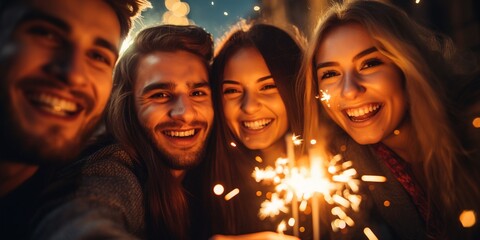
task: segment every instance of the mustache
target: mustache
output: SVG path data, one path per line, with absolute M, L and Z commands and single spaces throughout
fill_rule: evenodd
M 193 128 L 207 128 L 208 124 L 206 123 L 208 122 L 195 120 L 188 124 L 183 123 L 178 121 L 173 121 L 163 122 L 156 125 L 155 128 L 156 131 L 160 131 L 164 129 L 168 129 L 170 128 L 174 129 L 179 128 L 177 129 L 187 126 Z

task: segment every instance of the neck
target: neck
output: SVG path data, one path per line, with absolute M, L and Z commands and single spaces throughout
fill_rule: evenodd
M 279 140 L 270 146 L 264 149 L 260 150 L 262 157 L 263 161 L 267 164 L 266 165 L 274 166 L 277 159 L 281 157 L 286 157 L 286 145 L 284 139 L 285 138 L 280 138 Z
M 30 178 L 36 173 L 38 169 L 38 165 L 32 165 L 24 163 L 11 162 L 2 160 L 0 163 L 0 197 L 6 196 L 9 193 L 18 187 Z

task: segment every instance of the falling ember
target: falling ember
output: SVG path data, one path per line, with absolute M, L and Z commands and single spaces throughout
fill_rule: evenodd
M 236 147 L 237 146 L 236 143 L 232 142 L 229 144 L 233 147 Z
M 472 123 L 475 128 L 480 128 L 480 117 L 476 117 L 473 121 Z
M 314 145 L 318 142 L 314 139 L 312 139 L 311 141 L 310 139 L 310 144 L 313 145 Z
M 393 134 L 394 132 L 394 135 L 399 135 L 400 134 L 400 130 L 396 129 L 398 130 L 394 130 Z
M 228 201 L 234 197 L 240 192 L 238 188 L 236 188 L 234 189 L 225 195 L 225 197 L 224 197 L 226 201 Z
M 361 178 L 362 181 L 369 182 L 384 182 L 386 181 L 386 177 L 382 176 L 370 175 L 363 175 Z
M 459 219 L 461 223 L 464 228 L 468 228 L 474 226 L 476 222 L 476 219 L 475 212 L 471 210 L 464 210 L 460 215 Z
M 262 163 L 263 161 L 261 157 L 260 156 L 256 156 L 255 159 L 257 162 Z
M 288 225 L 291 227 L 293 227 L 295 224 L 295 219 L 294 218 L 290 218 L 288 221 Z
M 320 99 L 321 101 L 325 101 L 327 105 L 327 107 L 330 107 L 330 103 L 329 102 L 331 98 L 331 96 L 332 95 L 328 94 L 328 90 L 322 91 L 324 90 L 320 90 L 320 91 L 322 94 L 321 98 Z
M 213 190 L 216 195 L 219 195 L 223 194 L 224 190 L 224 187 L 220 184 L 216 184 L 213 189 Z
M 378 240 L 378 239 L 371 229 L 367 227 L 365 228 L 364 229 L 364 233 L 367 237 L 370 240 Z

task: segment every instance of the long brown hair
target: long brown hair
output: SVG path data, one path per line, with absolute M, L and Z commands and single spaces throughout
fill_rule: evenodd
M 447 86 L 458 80 L 455 75 L 458 68 L 451 62 L 456 53 L 452 41 L 417 24 L 401 10 L 391 5 L 376 1 L 351 1 L 341 5 L 334 5 L 324 16 L 320 21 L 313 35 L 311 44 L 307 50 L 301 78 L 303 88 L 298 90 L 304 92 L 305 110 L 305 116 L 304 135 L 306 139 L 319 138 L 327 138 L 331 143 L 340 142 L 344 139 L 350 137 L 326 115 L 315 96 L 318 94 L 315 66 L 316 53 L 328 30 L 349 23 L 354 22 L 363 26 L 374 40 L 375 47 L 383 54 L 392 60 L 402 70 L 407 99 L 409 103 L 407 117 L 413 127 L 413 132 L 417 133 L 413 141 L 418 145 L 421 152 L 417 160 L 419 165 L 423 165 L 424 173 L 427 183 L 427 193 L 431 203 L 436 206 L 444 224 L 458 222 L 459 211 L 473 208 L 478 210 L 479 193 L 478 182 L 468 169 L 468 164 L 472 164 L 465 152 L 453 127 L 451 114 L 454 109 Z M 338 146 L 330 146 L 338 151 Z M 368 148 L 362 148 L 368 152 Z
M 275 26 L 257 23 L 248 25 L 241 21 L 229 31 L 217 47 L 210 77 L 215 113 L 215 134 L 216 156 L 213 163 L 210 184 L 221 183 L 228 188 L 238 187 L 246 182 L 245 178 L 249 178 L 254 168 L 254 156 L 259 155 L 257 151 L 247 149 L 235 136 L 229 129 L 224 117 L 224 111 L 222 103 L 221 84 L 226 63 L 239 49 L 252 48 L 257 49 L 263 57 L 274 80 L 286 108 L 290 131 L 299 134 L 302 130 L 302 109 L 296 108 L 300 103 L 296 104 L 297 99 L 294 91 L 298 72 L 300 68 L 303 54 L 303 47 L 300 35 L 293 35 Z M 219 233 L 238 234 L 241 228 L 250 223 L 244 212 L 240 212 L 243 207 L 233 204 L 232 208 L 226 207 L 225 201 L 216 202 L 214 198 L 213 202 L 219 210 L 213 214 L 214 222 L 214 232 Z M 236 147 L 231 147 L 230 142 L 236 142 Z
M 143 176 L 148 237 L 152 239 L 186 239 L 188 231 L 188 211 L 186 199 L 180 181 L 173 176 L 170 168 L 160 159 L 164 158 L 148 138 L 146 133 L 139 123 L 135 109 L 133 94 L 134 86 L 136 80 L 139 60 L 147 54 L 157 51 L 164 51 L 171 52 L 180 50 L 187 51 L 196 55 L 203 59 L 207 69 L 213 55 L 213 44 L 211 36 L 201 28 L 194 26 L 183 26 L 163 25 L 144 29 L 138 34 L 133 42 L 120 59 L 114 73 L 114 84 L 111 99 L 107 107 L 106 123 L 107 129 L 124 148 L 137 164 Z

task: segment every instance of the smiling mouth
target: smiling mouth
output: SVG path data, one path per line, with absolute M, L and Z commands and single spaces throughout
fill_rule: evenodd
M 191 129 L 187 130 L 180 131 L 176 130 L 165 130 L 164 129 L 163 134 L 169 137 L 180 138 L 190 138 L 195 136 L 199 131 L 198 129 Z
M 354 122 L 361 122 L 366 121 L 373 117 L 379 112 L 382 107 L 382 105 L 378 103 L 374 103 L 372 104 L 368 104 L 358 108 L 351 108 L 343 110 L 350 120 Z
M 58 96 L 45 93 L 32 93 L 26 95 L 30 103 L 35 106 L 38 107 L 44 111 L 57 116 L 65 117 L 69 116 L 73 116 L 79 113 L 83 108 L 74 102 Z
M 271 122 L 274 120 L 272 119 L 259 119 L 261 120 L 249 121 L 244 121 L 242 122 L 244 127 L 251 130 L 259 130 L 264 128 L 271 124 Z

